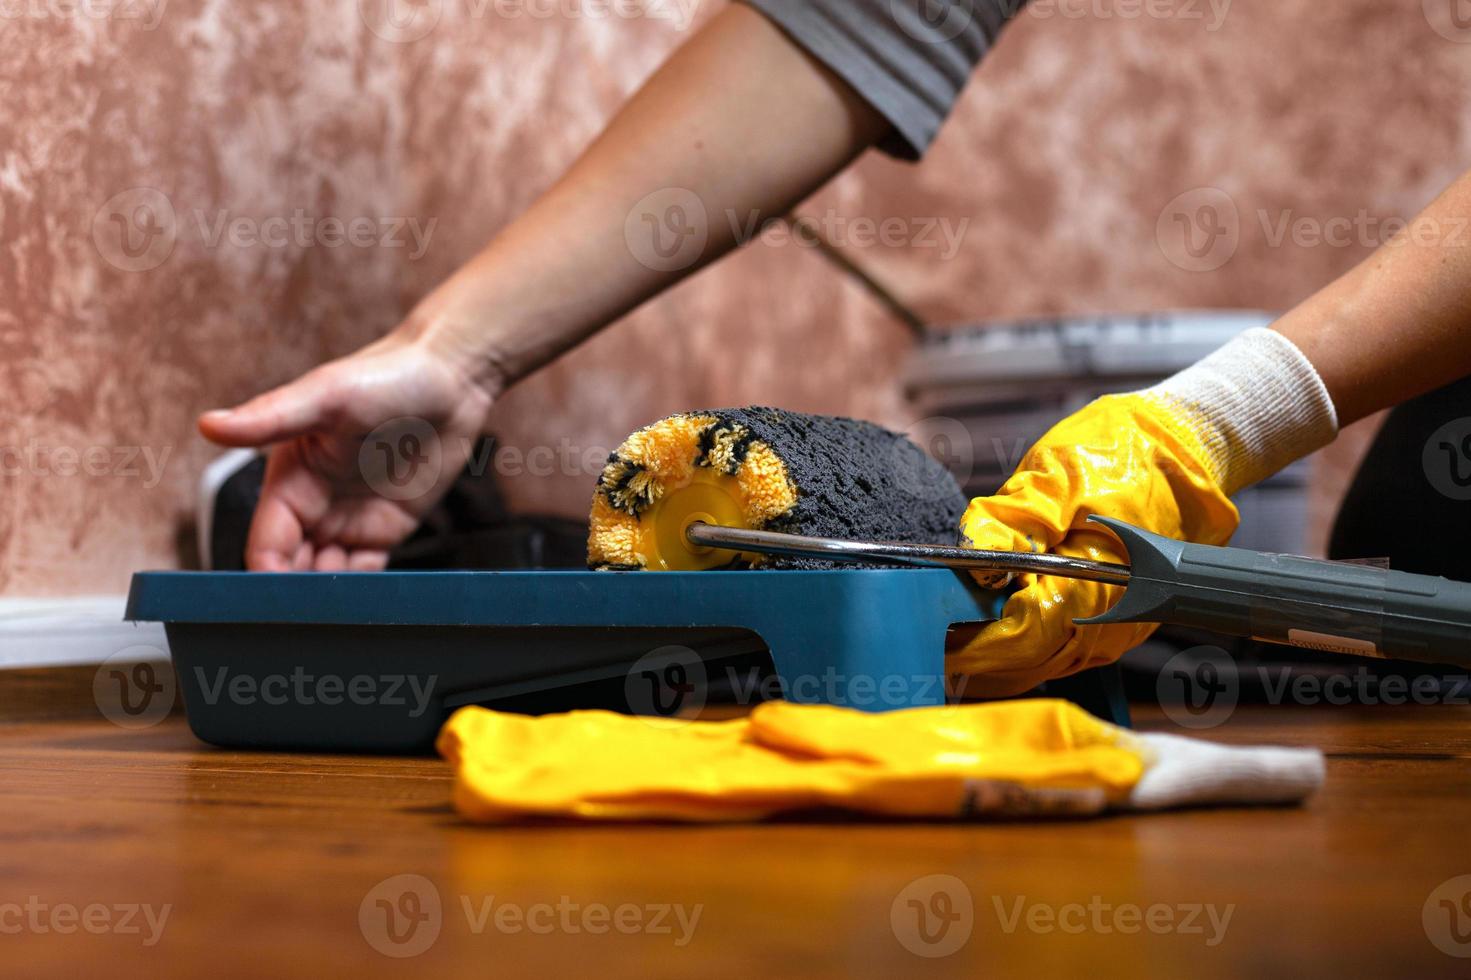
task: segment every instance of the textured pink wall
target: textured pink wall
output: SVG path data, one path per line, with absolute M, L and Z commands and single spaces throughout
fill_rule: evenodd
M 195 412 L 249 395 L 375 336 L 547 185 L 689 27 L 660 17 L 506 17 L 473 0 L 422 0 L 398 26 L 382 21 L 385 0 L 306 5 L 280 0 L 235 4 L 150 0 L 74 9 L 44 1 L 6 6 L 0 25 L 0 324 L 6 347 L 0 438 L 0 584 L 9 594 L 121 591 L 132 568 L 175 564 L 198 470 L 214 454 L 193 432 Z M 937 247 L 848 245 L 849 251 L 935 320 L 1185 306 L 1285 307 L 1364 255 L 1370 245 L 1272 244 L 1267 231 L 1282 217 L 1410 216 L 1471 160 L 1462 102 L 1471 78 L 1471 31 L 1457 31 L 1448 0 L 1235 0 L 1220 21 L 1205 0 L 1163 6 L 1172 16 L 1121 18 L 1129 3 L 1074 0 L 1023 16 L 981 72 L 929 162 L 917 169 L 871 157 L 802 209 L 807 214 L 968 221 L 952 255 Z M 906 411 L 893 377 L 906 334 L 863 294 L 805 248 L 761 243 L 651 305 L 504 399 L 494 426 L 512 446 L 608 447 L 645 420 L 690 406 L 762 402 L 904 422 Z M 1182 193 L 1209 186 L 1226 195 L 1240 218 L 1234 252 L 1210 272 L 1178 267 L 1178 246 L 1155 233 L 1162 211 Z M 529 510 L 584 511 L 593 474 L 559 467 L 553 476 L 512 479 L 512 499 Z M 404 248 L 337 243 L 328 220 L 367 219 L 372 239 L 412 220 L 427 244 L 403 229 Z M 1320 480 L 1325 515 L 1339 476 Z

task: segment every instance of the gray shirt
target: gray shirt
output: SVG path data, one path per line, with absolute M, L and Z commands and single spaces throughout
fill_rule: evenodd
M 929 147 L 974 69 L 995 42 L 1004 24 L 1014 17 L 1026 0 L 743 0 L 769 18 L 802 47 L 850 85 L 893 125 L 893 132 L 879 146 L 897 157 L 916 159 Z

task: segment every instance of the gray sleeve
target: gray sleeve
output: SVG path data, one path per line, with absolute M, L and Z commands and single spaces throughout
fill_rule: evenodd
M 973 70 L 995 42 L 1004 24 L 1016 15 L 1026 0 L 745 0 L 852 87 L 892 124 L 893 130 L 879 148 L 900 158 L 918 159 L 934 139 Z

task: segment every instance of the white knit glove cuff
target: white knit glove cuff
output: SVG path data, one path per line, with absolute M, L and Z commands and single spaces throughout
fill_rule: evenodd
M 1339 431 L 1336 411 L 1325 385 L 1307 357 L 1285 336 L 1268 328 L 1252 328 L 1192 366 L 1139 394 L 1165 402 L 1166 410 L 1186 418 L 1205 443 L 1211 472 L 1229 495 L 1264 478 L 1331 442 Z
M 1152 757 L 1149 767 L 1129 795 L 1125 809 L 1156 810 L 1175 807 L 1229 804 L 1285 804 L 1301 802 L 1322 786 L 1325 775 L 1325 756 L 1315 748 L 1228 746 L 1170 734 L 1152 733 L 1137 736 Z

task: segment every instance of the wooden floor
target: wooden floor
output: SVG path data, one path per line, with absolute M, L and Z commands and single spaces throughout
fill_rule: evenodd
M 1208 738 L 1320 746 L 1329 754 L 1328 786 L 1305 808 L 1201 811 L 1064 823 L 983 825 L 803 823 L 697 828 L 654 826 L 489 829 L 464 824 L 448 806 L 450 774 L 437 760 L 257 754 L 214 750 L 195 741 L 181 716 L 135 732 L 98 717 L 67 671 L 0 678 L 0 972 L 7 976 L 217 975 L 598 977 L 959 976 L 1466 976 L 1471 962 L 1439 951 L 1427 929 L 1454 945 L 1449 916 L 1458 901 L 1461 930 L 1471 930 L 1471 901 L 1446 880 L 1471 872 L 1471 710 L 1465 707 L 1295 708 L 1243 709 Z M 933 912 L 921 938 L 915 907 Z M 1156 717 L 1140 727 L 1170 729 Z

